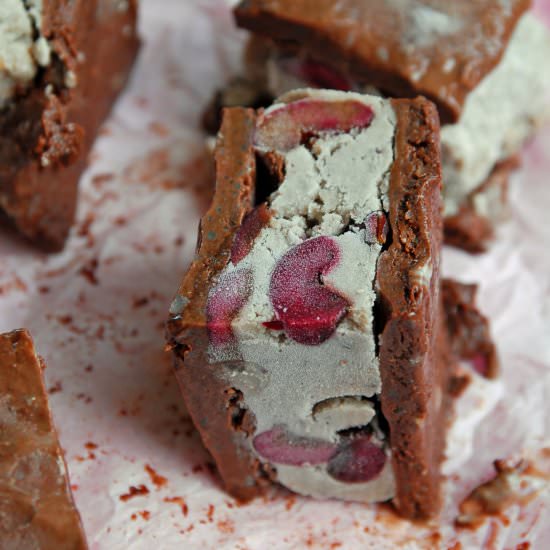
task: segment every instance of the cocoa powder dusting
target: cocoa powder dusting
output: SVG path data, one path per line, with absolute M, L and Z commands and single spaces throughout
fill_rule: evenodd
M 217 527 L 220 532 L 226 534 L 230 534 L 234 533 L 235 529 L 234 522 L 229 519 L 225 519 L 227 520 L 221 520 L 217 522 Z
M 214 505 L 210 504 L 209 504 L 207 512 L 207 517 L 209 522 L 211 522 L 213 521 L 213 517 L 215 510 L 215 509 Z

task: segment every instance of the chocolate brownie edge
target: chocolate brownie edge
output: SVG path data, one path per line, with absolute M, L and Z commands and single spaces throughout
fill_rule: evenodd
M 390 223 L 393 233 L 391 245 L 379 260 L 378 277 L 381 304 L 387 318 L 380 340 L 380 364 L 382 379 L 382 410 L 389 424 L 394 473 L 398 491 L 394 503 L 401 514 L 409 518 L 423 519 L 437 515 L 441 502 L 440 487 L 441 483 L 440 464 L 442 460 L 450 399 L 446 390 L 453 369 L 447 337 L 446 323 L 439 293 L 439 270 L 442 241 L 442 213 L 439 121 L 435 105 L 421 97 L 412 101 L 393 100 L 397 115 L 396 156 L 390 179 Z M 426 269 L 432 272 L 426 277 Z
M 218 375 L 220 364 L 211 364 L 207 356 L 209 344 L 205 310 L 210 284 L 227 264 L 235 233 L 254 202 L 256 165 L 252 144 L 255 122 L 254 110 L 238 108 L 224 109 L 223 120 L 216 150 L 216 191 L 211 207 L 201 221 L 197 254 L 186 275 L 175 298 L 167 328 L 168 347 L 173 351 L 176 374 L 186 405 L 205 446 L 214 458 L 227 490 L 238 499 L 246 501 L 262 493 L 271 478 L 271 472 L 249 453 L 245 446 L 246 439 L 254 430 L 254 416 L 241 405 L 242 395 Z

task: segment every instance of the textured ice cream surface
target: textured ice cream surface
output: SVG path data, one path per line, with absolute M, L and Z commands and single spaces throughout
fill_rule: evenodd
M 218 289 L 232 279 L 241 282 L 224 289 L 225 311 L 238 302 L 239 308 L 230 314 L 230 345 L 219 345 L 216 338 L 210 340 L 210 362 L 224 364 L 223 376 L 243 394 L 243 403 L 255 416 L 255 435 L 253 452 L 276 468 L 278 481 L 292 490 L 308 495 L 366 501 L 388 500 L 395 494 L 386 433 L 380 430 L 373 401 L 381 390 L 373 312 L 376 296 L 376 266 L 382 249 L 385 215 L 389 175 L 394 157 L 395 114 L 390 102 L 377 97 L 334 91 L 300 90 L 281 98 L 258 118 L 256 136 L 258 156 L 276 154 L 284 164 L 284 177 L 267 201 L 270 215 L 246 255 L 239 254 L 237 266 L 230 262 L 209 294 L 209 307 L 219 299 Z M 235 298 L 242 281 L 240 274 L 247 273 L 252 285 Z M 231 361 L 239 361 L 239 369 L 231 368 Z
M 441 132 L 443 170 L 445 189 L 445 215 L 449 216 L 457 213 L 469 194 L 487 179 L 496 164 L 516 154 L 542 123 L 550 118 L 550 69 L 547 61 L 550 54 L 550 35 L 547 28 L 529 13 L 520 19 L 501 61 L 468 96 L 460 119 L 457 123 L 444 125 Z M 307 69 L 309 60 L 301 56 L 293 58 L 274 53 L 267 63 L 267 84 L 271 94 L 278 96 L 298 87 L 319 85 L 319 70 L 312 74 Z M 346 77 L 327 66 L 322 76 L 322 82 L 341 82 Z M 348 89 L 372 93 L 367 83 L 358 83 L 348 79 Z
M 40 35 L 42 6 L 41 0 L 36 0 L 25 2 L 21 0 L 1 0 L 0 5 L 0 108 L 4 106 L 14 95 L 18 87 L 26 87 L 34 78 L 39 67 L 46 66 L 50 63 L 50 48 L 46 39 Z

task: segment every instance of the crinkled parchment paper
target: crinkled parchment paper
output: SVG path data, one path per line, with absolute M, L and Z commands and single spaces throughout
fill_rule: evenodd
M 474 487 L 491 477 L 493 459 L 532 453 L 550 445 L 550 184 L 550 127 L 526 151 L 523 168 L 515 175 L 511 194 L 512 214 L 489 253 L 474 258 L 454 250 L 445 251 L 445 273 L 466 282 L 479 282 L 481 307 L 491 317 L 502 360 L 502 378 L 494 383 L 475 380 L 458 404 L 459 421 L 454 427 L 446 466 L 448 503 L 439 526 L 416 526 L 397 518 L 388 507 L 314 501 L 277 490 L 271 497 L 240 506 L 224 492 L 180 399 L 169 356 L 163 352 L 163 324 L 171 298 L 194 250 L 198 220 L 211 192 L 210 164 L 204 150 L 198 119 L 213 90 L 238 71 L 238 55 L 244 36 L 233 29 L 230 15 L 224 0 L 143 0 L 141 26 L 144 44 L 130 87 L 119 102 L 93 152 L 90 167 L 82 179 L 78 222 L 65 252 L 51 257 L 38 253 L 13 234 L 0 234 L 0 331 L 29 327 L 47 364 L 46 377 L 54 413 L 69 466 L 74 493 L 92 549 L 192 549 L 341 548 L 351 549 L 422 548 L 512 549 L 529 540 L 533 549 L 550 548 L 550 497 L 547 489 L 525 504 L 509 507 L 504 518 L 489 518 L 476 530 L 454 529 L 457 504 Z M 550 20 L 549 0 L 539 0 L 538 13 Z

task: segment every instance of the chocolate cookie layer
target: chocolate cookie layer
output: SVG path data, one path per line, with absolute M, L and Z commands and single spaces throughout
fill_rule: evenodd
M 390 188 L 390 224 L 392 228 L 392 244 L 380 259 L 377 278 L 380 291 L 380 314 L 384 321 L 380 342 L 380 360 L 383 390 L 381 394 L 382 409 L 390 427 L 393 462 L 397 489 L 395 504 L 403 515 L 413 518 L 432 517 L 440 508 L 440 464 L 442 459 L 451 400 L 446 390 L 454 369 L 440 294 L 440 256 L 442 244 L 442 227 L 441 171 L 438 135 L 439 125 L 437 113 L 431 104 L 423 100 L 406 101 L 394 100 L 398 121 L 396 140 L 396 161 L 392 169 Z
M 203 218 L 199 228 L 197 254 L 186 275 L 171 308 L 171 318 L 167 327 L 168 344 L 174 351 L 177 378 L 188 409 L 206 447 L 214 458 L 227 490 L 240 499 L 247 500 L 262 493 L 269 481 L 269 472 L 265 471 L 261 463 L 248 452 L 247 439 L 254 431 L 254 419 L 247 410 L 241 407 L 242 395 L 216 374 L 217 366 L 209 364 L 206 307 L 209 288 L 216 277 L 228 263 L 234 238 L 246 214 L 252 207 L 256 190 L 256 162 L 252 144 L 256 116 L 253 110 L 234 108 L 225 110 L 216 151 L 216 192 L 211 207 Z

